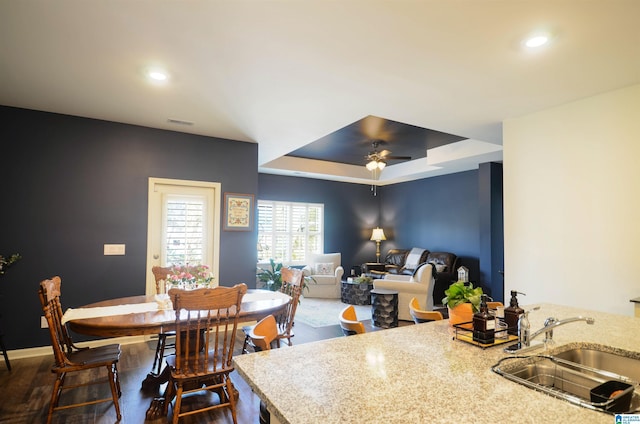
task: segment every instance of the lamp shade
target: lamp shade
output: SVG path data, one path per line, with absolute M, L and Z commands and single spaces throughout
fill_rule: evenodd
M 374 227 L 370 240 L 374 241 L 378 241 L 386 240 L 383 229 L 376 227 L 375 229 Z

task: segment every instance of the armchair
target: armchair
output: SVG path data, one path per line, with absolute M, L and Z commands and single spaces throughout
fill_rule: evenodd
M 425 305 L 425 310 L 432 311 L 434 303 L 433 292 L 435 282 L 432 271 L 434 266 L 426 263 L 419 266 L 413 275 L 405 275 L 387 274 L 381 279 L 373 280 L 374 288 L 388 289 L 398 291 L 398 319 L 409 321 L 413 321 L 409 308 L 412 298 L 417 298 L 420 304 Z
M 344 273 L 344 269 L 341 265 L 341 253 L 327 253 L 323 254 L 310 254 L 309 263 L 303 269 L 304 276 L 310 276 L 316 281 L 308 284 L 308 291 L 303 293 L 304 297 L 327 298 L 340 298 L 341 286 L 341 280 Z

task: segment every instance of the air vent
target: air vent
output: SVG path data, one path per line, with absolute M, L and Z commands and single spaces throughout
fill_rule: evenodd
M 190 121 L 181 120 L 177 119 L 173 119 L 169 118 L 168 121 L 170 123 L 180 125 L 190 126 L 194 125 L 194 123 Z

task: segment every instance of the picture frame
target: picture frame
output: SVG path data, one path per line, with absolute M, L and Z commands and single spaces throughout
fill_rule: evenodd
M 224 193 L 224 221 L 223 230 L 228 231 L 253 231 L 254 209 L 254 194 L 228 193 Z

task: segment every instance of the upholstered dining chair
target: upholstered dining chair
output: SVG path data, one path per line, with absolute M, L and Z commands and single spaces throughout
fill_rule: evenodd
M 250 343 L 256 351 L 270 350 L 275 341 L 277 343 L 278 335 L 278 327 L 274 315 L 268 315 L 268 316 L 259 321 L 251 330 L 249 334 L 250 339 Z
M 274 315 L 268 315 L 268 316 L 259 321 L 252 329 L 249 334 L 251 344 L 256 351 L 270 350 L 273 348 L 274 342 L 277 342 L 278 330 L 277 324 Z M 271 422 L 270 418 L 270 414 L 264 401 L 260 399 L 259 418 L 259 424 L 268 424 Z M 277 345 L 278 349 L 281 346 Z
M 153 364 L 151 369 L 152 373 L 159 374 L 162 367 L 165 350 L 167 349 L 176 348 L 174 343 L 167 344 L 167 338 L 175 336 L 175 332 L 171 331 L 158 333 L 158 340 L 156 346 L 156 350 Z M 155 279 L 156 289 L 156 294 L 164 293 L 162 286 L 166 281 L 169 274 L 171 274 L 171 267 L 165 267 L 155 266 L 151 268 Z
M 232 360 L 242 298 L 247 291 L 246 284 L 237 284 L 232 287 L 203 288 L 192 290 L 173 288 L 169 291 L 169 296 L 173 304 L 176 316 L 176 344 L 175 355 L 167 356 L 167 364 L 170 369 L 170 376 L 165 394 L 164 411 L 166 416 L 171 401 L 175 397 L 172 422 L 176 424 L 181 417 L 220 408 L 230 408 L 234 424 L 237 424 L 236 403 L 233 384 L 229 375 L 234 369 Z M 214 404 L 206 404 L 199 408 L 182 411 L 183 396 L 199 392 L 217 392 L 221 402 Z
M 293 330 L 295 315 L 300 299 L 303 287 L 302 283 L 304 275 L 302 270 L 293 268 L 281 268 L 281 274 L 282 284 L 280 290 L 283 293 L 291 296 L 291 300 L 287 305 L 282 313 L 278 314 L 275 318 L 278 328 L 277 347 L 280 347 L 281 341 L 285 341 L 287 345 L 292 345 L 291 339 L 294 335 Z M 248 348 L 251 343 L 250 333 L 254 326 L 246 326 L 242 328 L 245 335 L 245 339 L 243 344 L 242 353 L 248 353 Z
M 113 402 L 118 421 L 122 418 L 119 402 L 121 394 L 121 389 L 117 365 L 121 352 L 119 344 L 111 344 L 94 348 L 79 348 L 74 344 L 66 327 L 62 322 L 63 314 L 60 300 L 61 290 L 61 278 L 57 276 L 41 282 L 39 288 L 39 296 L 44 314 L 48 325 L 54 357 L 54 364 L 50 370 L 56 375 L 47 416 L 47 424 L 51 423 L 54 411 L 104 402 Z M 111 397 L 96 399 L 95 395 L 91 395 L 89 400 L 78 401 L 77 397 L 67 396 L 77 403 L 67 403 L 60 405 L 61 396 L 64 390 L 97 384 L 101 384 L 109 382 Z M 67 374 L 84 372 L 87 374 L 86 383 L 72 384 L 65 385 Z M 96 378 L 96 369 L 106 368 L 106 377 Z
M 419 303 L 418 299 L 415 297 L 413 297 L 410 302 L 409 307 L 409 311 L 411 316 L 416 324 L 433 321 L 442 320 L 443 316 L 440 312 L 436 311 L 430 311 L 422 310 Z
M 365 333 L 366 331 L 363 323 L 357 320 L 356 312 L 353 305 L 350 305 L 343 309 L 339 316 L 340 325 L 343 332 L 345 336 L 348 336 Z

